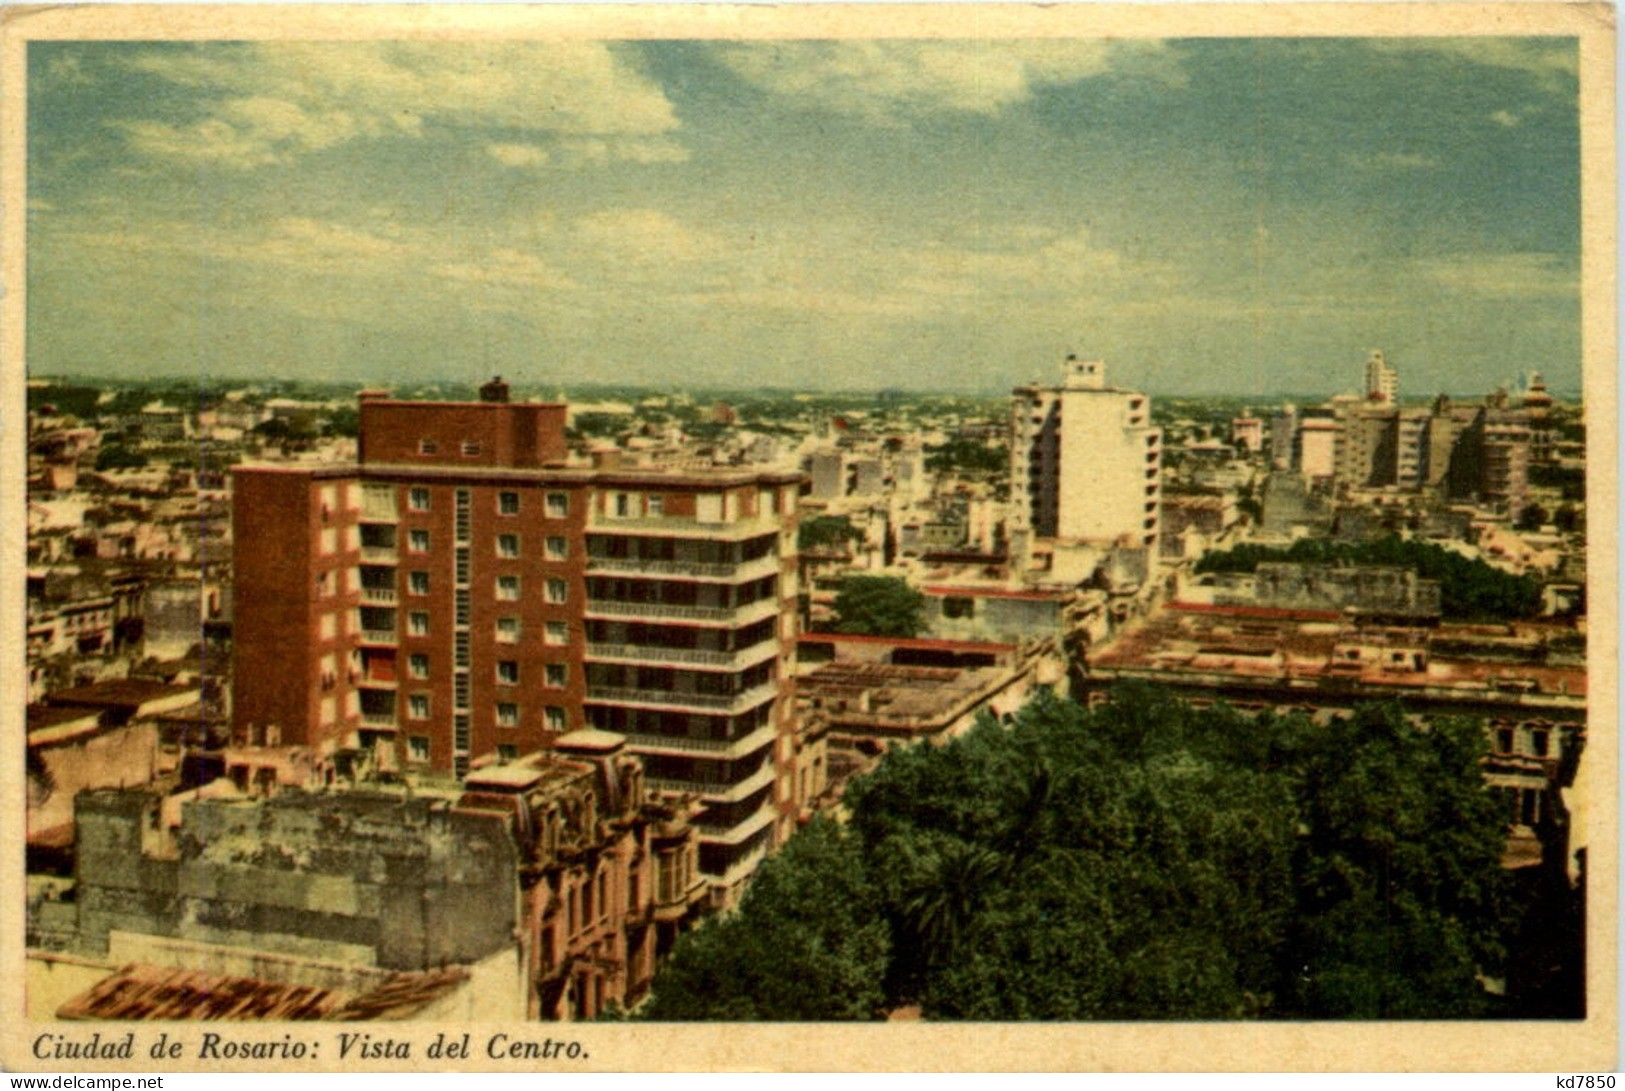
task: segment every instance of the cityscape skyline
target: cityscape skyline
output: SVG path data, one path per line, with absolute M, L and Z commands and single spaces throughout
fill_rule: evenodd
M 500 371 L 522 385 L 650 384 L 695 360 L 710 386 L 997 391 L 1031 379 L 1068 350 L 1107 359 L 1126 383 L 1153 393 L 1336 393 L 1371 348 L 1381 346 L 1407 377 L 1400 396 L 1485 390 L 1538 369 L 1556 391 L 1579 389 L 1577 49 L 1573 39 L 1058 42 L 408 44 L 33 43 L 30 55 L 30 373 L 71 375 L 211 373 L 225 379 L 469 381 Z

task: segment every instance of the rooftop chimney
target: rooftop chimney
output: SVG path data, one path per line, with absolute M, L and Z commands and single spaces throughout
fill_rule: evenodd
M 509 385 L 502 380 L 501 376 L 497 375 L 479 388 L 479 397 L 481 402 L 490 403 L 509 403 Z

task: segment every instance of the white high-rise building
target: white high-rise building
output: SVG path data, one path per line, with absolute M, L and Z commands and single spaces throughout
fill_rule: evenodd
M 1365 367 L 1365 381 L 1367 400 L 1385 405 L 1392 405 L 1397 401 L 1398 379 L 1397 370 L 1388 364 L 1382 350 L 1372 350 Z
M 1143 393 L 1107 386 L 1104 362 L 1067 356 L 1062 384 L 1056 388 L 1033 385 L 1014 389 L 1012 405 L 1012 513 L 1014 527 L 1035 537 L 1156 548 L 1160 515 L 1161 429 L 1151 426 L 1149 398 Z

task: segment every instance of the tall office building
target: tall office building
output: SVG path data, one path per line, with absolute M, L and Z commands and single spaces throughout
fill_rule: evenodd
M 1365 366 L 1365 377 L 1366 397 L 1368 401 L 1384 405 L 1392 405 L 1396 403 L 1398 390 L 1398 377 L 1397 370 L 1388 364 L 1382 350 L 1372 350 Z
M 795 515 L 800 475 L 760 471 L 673 471 L 567 463 L 563 405 L 509 404 L 505 385 L 493 381 L 475 402 L 405 402 L 363 393 L 358 463 L 340 466 L 242 466 L 234 474 L 235 658 L 233 723 L 247 744 L 307 746 L 330 778 L 351 763 L 463 776 L 477 760 L 545 749 L 562 734 L 590 728 L 616 732 L 644 762 L 650 788 L 698 792 L 708 806 L 701 820 L 701 867 L 725 902 L 776 840 L 793 830 L 794 721 L 791 688 L 795 639 Z
M 1094 541 L 1154 548 L 1157 542 L 1160 508 L 1161 430 L 1151 425 L 1149 398 L 1143 393 L 1107 386 L 1103 361 L 1085 361 L 1069 354 L 1060 387 L 1024 386 L 1013 391 L 1011 459 L 1013 519 L 1017 528 L 1037 537 L 1077 541 Z

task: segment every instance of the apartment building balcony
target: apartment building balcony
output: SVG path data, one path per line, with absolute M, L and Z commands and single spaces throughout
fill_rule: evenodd
M 589 514 L 586 529 L 592 533 L 701 539 L 732 542 L 776 532 L 782 529 L 780 516 L 744 518 L 728 521 L 701 521 L 695 518 L 661 515 L 617 516 L 594 511 Z
M 377 546 L 361 545 L 360 550 L 360 559 L 364 563 L 395 565 L 398 560 L 398 553 L 396 548 L 392 546 Z
M 629 618 L 653 620 L 669 620 L 735 626 L 741 626 L 774 617 L 779 613 L 780 607 L 777 598 L 771 596 L 732 608 L 653 602 L 637 602 L 603 599 L 587 599 L 585 614 L 588 618 L 615 619 Z
M 697 794 L 707 802 L 720 803 L 738 802 L 772 784 L 776 773 L 771 762 L 764 761 L 761 769 L 743 780 L 732 783 L 653 777 L 646 778 L 646 786 L 649 790 Z
M 369 629 L 363 628 L 360 632 L 360 639 L 362 644 L 393 646 L 397 643 L 397 632 L 393 629 Z
M 360 722 L 370 729 L 385 728 L 393 730 L 396 726 L 396 718 L 394 712 L 363 711 L 360 717 Z
M 586 646 L 586 661 L 668 665 L 728 671 L 739 671 L 774 658 L 778 651 L 778 644 L 770 638 L 749 647 L 732 651 L 718 651 L 658 645 L 600 643 L 589 642 Z
M 782 559 L 775 553 L 751 560 L 727 563 L 651 559 L 589 555 L 586 568 L 587 575 L 618 575 L 667 576 L 688 579 L 727 582 L 743 582 L 778 575 Z
M 629 733 L 625 734 L 627 746 L 633 750 L 688 756 L 699 754 L 721 760 L 736 760 L 746 757 L 771 744 L 776 735 L 776 730 L 770 723 L 734 740 L 681 736 L 672 736 Z
M 397 590 L 393 587 L 373 587 L 363 586 L 360 593 L 362 602 L 367 603 L 393 605 L 397 600 Z
M 761 844 L 730 864 L 726 871 L 719 875 L 706 873 L 706 877 L 716 886 L 731 887 L 751 875 L 765 858 L 767 854 L 767 844 L 765 840 Z
M 708 843 L 734 845 L 741 844 L 773 824 L 777 817 L 777 809 L 769 799 L 759 810 L 742 821 L 728 826 L 707 824 L 703 818 L 695 824 L 701 840 Z

